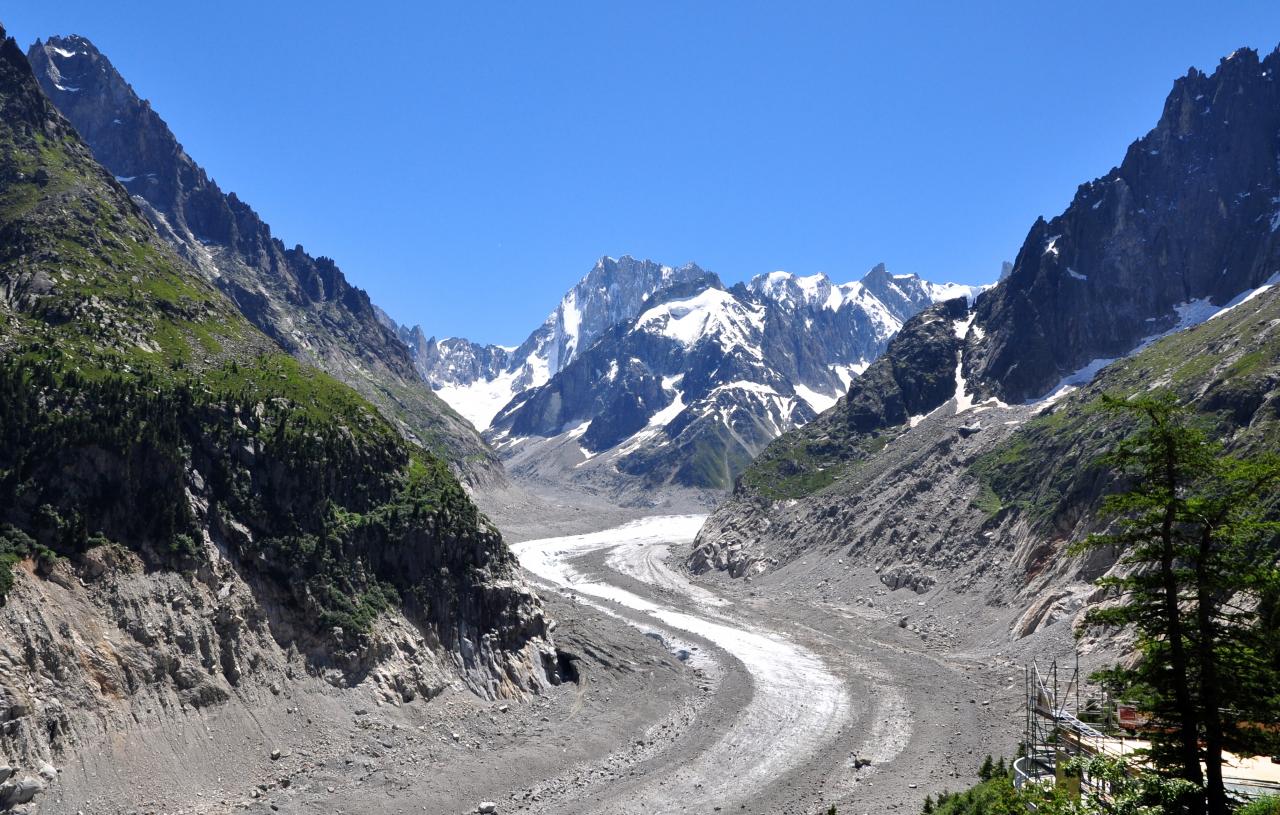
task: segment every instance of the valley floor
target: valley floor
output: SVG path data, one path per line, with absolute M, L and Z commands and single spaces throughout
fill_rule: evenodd
M 809 578 L 789 581 L 784 571 L 751 584 L 715 576 L 691 578 L 680 568 L 700 519 L 687 514 L 633 519 L 644 511 L 551 503 L 524 495 L 510 523 L 491 506 L 557 621 L 557 646 L 575 656 L 580 678 L 527 703 L 487 702 L 459 689 L 426 703 L 393 706 L 304 681 L 252 710 L 234 701 L 86 748 L 41 800 L 41 813 L 158 813 L 270 812 L 367 814 L 472 812 L 483 801 L 495 802 L 499 813 L 818 813 L 835 803 L 841 813 L 917 812 L 926 794 L 969 786 L 986 753 L 1011 755 L 1021 726 L 1022 659 L 1002 652 L 1008 623 L 980 600 L 946 592 L 887 591 L 873 572 L 848 571 L 838 592 Z

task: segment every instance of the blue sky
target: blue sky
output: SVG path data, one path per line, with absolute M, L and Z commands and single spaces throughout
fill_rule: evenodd
M 1086 2 L 1065 3 L 643 2 L 338 3 L 285 0 L 203 3 L 18 0 L 0 11 L 0 19 L 23 45 L 53 33 L 79 33 L 94 40 L 218 182 L 253 205 L 286 243 L 330 256 L 399 321 L 422 323 L 428 332 L 502 343 L 519 342 L 599 256 L 627 253 L 675 264 L 693 260 L 731 282 L 776 269 L 854 279 L 876 262 L 941 281 L 988 282 L 1018 247 L 1036 216 L 1059 213 L 1080 184 L 1117 164 L 1129 143 L 1154 125 L 1172 81 L 1193 65 L 1208 70 L 1239 45 L 1269 51 L 1280 42 L 1280 3 Z

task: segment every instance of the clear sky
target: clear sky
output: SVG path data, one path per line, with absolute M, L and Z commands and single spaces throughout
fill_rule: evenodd
M 420 322 L 428 332 L 510 344 L 521 341 L 600 255 L 631 254 L 673 264 L 694 260 L 731 282 L 776 269 L 853 280 L 878 261 L 937 280 L 989 282 L 1015 253 L 1036 215 L 1061 212 L 1079 184 L 1118 164 L 1127 145 L 1155 123 L 1172 82 L 1192 65 L 1209 71 L 1239 45 L 1270 52 L 1280 41 L 1280 3 L 1270 2 L 814 2 L 567 2 L 335 3 L 322 0 L 220 0 L 208 3 L 9 0 L 0 19 L 25 47 L 37 37 L 78 32 L 92 39 L 171 126 L 188 151 L 219 183 L 253 205 L 286 243 L 334 257 L 350 278 L 401 322 Z

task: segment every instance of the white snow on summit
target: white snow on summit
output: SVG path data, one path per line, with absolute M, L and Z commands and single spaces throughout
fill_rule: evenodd
M 737 346 L 754 349 L 757 333 L 763 330 L 764 316 L 761 309 L 745 306 L 729 293 L 720 289 L 708 288 L 693 297 L 661 304 L 641 314 L 637 321 L 637 329 L 649 331 L 674 339 L 686 346 L 692 346 L 705 337 L 713 337 L 725 350 Z

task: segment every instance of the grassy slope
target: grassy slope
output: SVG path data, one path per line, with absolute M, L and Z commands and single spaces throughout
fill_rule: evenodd
M 804 427 L 786 434 L 773 441 L 742 474 L 736 489 L 738 495 L 758 495 L 769 500 L 797 499 L 818 492 L 857 468 L 859 464 L 883 448 L 902 429 L 890 428 L 863 434 L 849 427 L 845 420 L 841 407 L 837 407 Z
M 1043 415 L 1027 423 L 1003 445 L 980 457 L 971 470 L 997 504 L 990 508 L 1026 512 L 1037 525 L 1068 526 L 1099 498 L 1102 484 L 1094 461 L 1125 429 L 1118 416 L 1099 410 L 1103 392 L 1126 397 L 1157 386 L 1170 388 L 1184 402 L 1195 407 L 1208 427 L 1232 449 L 1241 451 L 1280 450 L 1280 290 L 1272 290 L 1218 318 L 1161 340 L 1131 357 L 1109 366 L 1088 386 L 1068 396 Z

